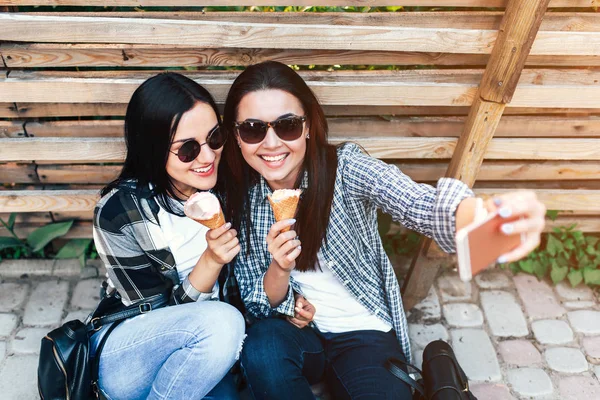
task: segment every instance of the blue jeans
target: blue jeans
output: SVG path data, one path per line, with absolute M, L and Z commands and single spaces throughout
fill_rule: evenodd
M 233 380 L 228 372 L 237 360 L 244 338 L 245 322 L 240 312 L 229 304 L 216 301 L 201 301 L 162 308 L 124 321 L 113 330 L 106 341 L 100 360 L 99 385 L 106 398 L 111 400 L 124 399 L 239 399 Z M 96 334 L 91 338 L 91 345 L 94 350 L 100 335 Z
M 398 342 L 394 331 L 384 332 L 370 330 L 341 333 L 322 333 L 310 328 L 299 329 L 285 320 L 273 318 L 256 322 L 249 330 L 242 354 L 242 366 L 255 399 L 315 399 L 309 386 L 324 379 L 333 399 L 411 400 L 411 389 L 388 371 L 384 365 L 389 356 L 405 360 L 403 352 Z

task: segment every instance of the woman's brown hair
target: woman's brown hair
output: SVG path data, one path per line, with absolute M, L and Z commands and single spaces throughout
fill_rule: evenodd
M 307 147 L 302 170 L 296 180 L 295 187 L 299 187 L 306 172 L 308 179 L 308 187 L 303 191 L 296 216 L 296 231 L 302 244 L 302 252 L 296 260 L 296 269 L 300 271 L 315 270 L 317 265 L 317 253 L 326 240 L 326 236 L 332 204 L 337 167 L 337 156 L 336 147 L 328 143 L 328 127 L 324 112 L 313 92 L 299 75 L 286 65 L 272 61 L 250 66 L 237 77 L 229 91 L 224 110 L 224 125 L 230 139 L 236 136 L 233 123 L 237 120 L 238 107 L 243 97 L 250 93 L 261 90 L 282 90 L 296 97 L 300 102 L 306 115 L 310 138 L 307 142 Z M 261 176 L 246 163 L 235 140 L 229 140 L 224 149 L 224 160 L 228 163 L 232 177 L 226 181 L 227 201 L 226 219 L 233 221 L 233 226 L 239 230 L 244 220 L 247 248 L 246 257 L 250 251 L 250 240 L 251 224 L 249 204 L 249 189 L 258 182 Z

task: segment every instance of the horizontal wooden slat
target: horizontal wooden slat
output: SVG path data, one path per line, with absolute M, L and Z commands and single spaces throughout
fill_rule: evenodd
M 117 177 L 122 168 L 120 165 L 112 165 L 108 166 L 102 165 L 79 165 L 75 166 L 63 165 L 38 165 L 37 172 L 42 183 L 50 183 L 82 184 L 93 183 L 105 184 L 111 181 Z
M 576 161 L 560 162 L 548 161 L 544 162 L 512 161 L 485 161 L 482 166 L 477 177 L 478 181 L 506 181 L 511 182 L 536 180 L 541 182 L 548 181 L 561 181 L 600 180 L 600 169 L 597 162 Z M 42 182 L 49 184 L 86 184 L 90 183 L 105 184 L 114 179 L 121 170 L 122 165 L 39 165 L 37 171 Z M 447 168 L 447 162 L 424 163 L 422 160 L 417 162 L 404 161 L 395 163 L 402 171 L 416 181 L 435 181 L 440 177 L 444 175 Z
M 13 109 L 9 107 L 7 103 L 0 103 L 0 118 L 27 118 L 97 116 L 117 116 L 121 117 L 125 115 L 127 104 L 120 103 L 116 104 L 100 103 L 20 103 Z M 323 108 L 327 116 L 459 116 L 468 114 L 469 106 L 437 106 L 356 106 L 350 105 L 346 106 L 324 105 Z M 590 115 L 600 115 L 600 108 L 589 108 L 585 109 L 571 108 L 558 108 L 512 107 L 505 110 L 504 115 L 518 115 L 522 116 L 535 115 L 556 115 L 570 117 L 586 117 Z M 217 105 L 222 111 L 222 104 Z
M 52 222 L 52 219 L 50 213 L 47 212 L 43 213 L 17 213 L 15 219 L 15 223 L 20 224 L 37 224 L 48 223 Z M 6 223 L 10 217 L 10 213 L 0 213 L 0 219 L 1 217 Z
M 471 104 L 481 77 L 481 70 L 418 70 L 414 71 L 377 71 L 301 72 L 302 75 L 324 105 L 421 106 L 467 106 Z M 151 74 L 135 72 L 120 71 L 116 72 L 63 73 L 59 72 L 11 72 L 8 78 L 0 79 L 0 89 L 5 99 L 16 102 L 127 103 L 135 89 Z M 600 107 L 600 72 L 595 70 L 543 70 L 524 70 L 510 107 L 553 107 L 596 108 Z M 219 102 L 223 102 L 235 73 L 228 72 L 220 73 L 210 72 L 187 74 L 208 89 Z
M 566 180 L 570 181 L 600 179 L 600 169 L 597 161 L 587 162 L 577 162 L 573 161 L 565 162 L 535 162 L 515 161 L 511 162 L 489 161 L 484 161 L 477 175 L 477 181 L 496 181 L 505 180 L 509 182 L 535 180 L 539 181 Z M 402 162 L 396 164 L 402 171 L 416 181 L 435 181 L 446 173 L 447 163 L 425 163 L 421 162 Z
M 16 138 L 25 136 L 23 125 L 23 122 L 11 121 L 0 121 L 0 138 Z
M 397 27 L 375 25 L 371 26 L 315 25 L 302 23 L 303 14 L 299 14 L 295 24 L 270 24 L 246 22 L 207 21 L 127 18 L 52 16 L 17 14 L 0 14 L 0 40 L 11 41 L 62 43 L 66 42 L 89 43 L 115 43 L 180 45 L 215 48 L 319 49 L 324 50 L 368 50 L 478 54 L 490 54 L 498 31 L 470 29 Z M 552 31 L 539 31 L 531 50 L 531 55 L 594 55 L 600 53 L 600 32 Z
M 359 117 L 355 118 L 328 118 L 329 131 L 331 136 L 396 136 L 403 137 L 407 136 L 424 137 L 456 137 L 460 136 L 465 121 L 465 117 L 411 117 L 407 118 L 397 117 Z M 499 137 L 600 137 L 600 117 L 569 117 L 534 116 L 530 117 L 512 116 L 505 116 L 501 120 L 494 136 Z M 29 137 L 123 137 L 124 128 L 122 120 L 94 120 L 88 121 L 27 122 L 25 128 Z
M 315 3 L 321 6 L 396 6 L 400 4 L 404 6 L 439 7 L 505 7 L 509 0 L 405 0 L 401 1 L 395 0 L 322 0 Z M 170 6 L 188 6 L 197 7 L 199 2 L 192 0 L 117 0 L 97 1 L 75 0 L 0 0 L 0 5 L 9 5 L 22 6 L 27 5 L 50 6 L 57 6 L 62 5 L 107 7 L 112 6 L 147 7 Z M 314 0 L 205 0 L 201 2 L 204 6 L 279 6 L 283 5 L 302 6 L 311 6 L 315 4 Z M 568 7 L 576 7 L 583 8 L 599 6 L 598 0 L 551 0 L 549 7 L 563 8 Z
M 24 139 L 2 139 L 2 146 L 6 151 L 0 152 L 0 161 L 19 161 L 34 157 L 36 161 L 54 161 L 119 162 L 123 160 L 125 155 L 125 146 L 122 138 L 26 138 Z M 492 140 L 485 156 L 486 160 L 600 160 L 600 139 L 547 139 L 497 138 Z M 456 142 L 456 138 L 418 138 L 376 137 L 350 138 L 336 137 L 330 140 L 335 144 L 350 140 L 360 144 L 374 157 L 385 159 L 446 159 L 451 158 Z
M 44 211 L 69 212 L 92 211 L 99 197 L 97 190 L 65 191 L 58 190 L 54 191 L 44 190 L 40 191 L 0 191 L 0 213 L 15 212 L 39 212 Z M 540 189 L 536 191 L 538 197 L 549 209 L 556 210 L 591 211 L 596 211 L 600 213 L 600 190 L 552 190 Z M 476 189 L 476 195 L 493 196 L 511 191 L 511 189 Z
M 99 193 L 97 190 L 65 191 L 58 190 L 54 191 L 40 190 L 42 191 L 32 191 L 24 190 L 22 191 L 0 191 L 0 213 L 21 212 L 63 211 L 67 212 L 84 211 L 92 210 L 99 199 Z
M 25 183 L 38 183 L 37 176 L 35 170 L 35 165 L 32 163 L 9 163 L 5 164 L 0 164 L 0 184 Z M 2 139 L 0 139 L 0 149 L 2 145 Z

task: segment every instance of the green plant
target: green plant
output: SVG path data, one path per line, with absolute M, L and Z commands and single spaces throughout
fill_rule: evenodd
M 34 230 L 24 239 L 19 238 L 15 231 L 16 213 L 11 213 L 7 222 L 0 217 L 0 222 L 11 236 L 0 236 L 0 260 L 4 258 L 18 259 L 21 258 L 44 258 L 52 256 L 57 259 L 78 258 L 83 268 L 86 258 L 94 258 L 97 256 L 91 239 L 72 239 L 66 242 L 55 255 L 53 254 L 48 245 L 55 239 L 59 238 L 67 234 L 73 224 L 73 220 L 61 222 L 51 223 Z
M 391 216 L 379 212 L 378 217 L 378 228 L 384 249 L 389 257 L 396 255 L 412 255 L 417 249 L 421 236 L 413 231 L 405 232 L 398 230 L 394 233 L 390 233 L 393 222 Z
M 520 271 L 536 275 L 540 279 L 548 275 L 555 284 L 567 279 L 572 286 L 576 286 L 582 282 L 591 286 L 600 284 L 600 240 L 597 236 L 586 235 L 581 231 L 576 229 L 576 224 L 567 227 L 563 226 L 554 228 L 552 232 L 543 236 L 540 246 L 525 259 L 508 264 L 512 271 L 516 273 Z M 549 218 L 555 220 L 557 212 L 549 212 Z

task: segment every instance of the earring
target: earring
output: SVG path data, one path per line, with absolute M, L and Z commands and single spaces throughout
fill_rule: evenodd
M 306 136 L 307 141 L 309 138 L 310 140 L 310 136 L 308 133 Z
M 238 147 L 241 148 L 241 143 L 238 141 L 237 140 Z

